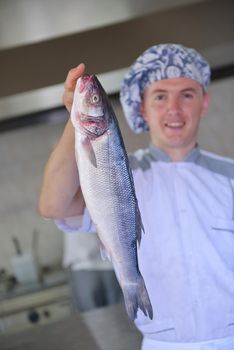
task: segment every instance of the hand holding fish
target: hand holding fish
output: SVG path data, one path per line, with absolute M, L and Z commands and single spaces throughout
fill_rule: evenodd
M 64 104 L 69 112 L 71 112 L 72 105 L 74 96 L 75 86 L 76 88 L 76 83 L 79 77 L 83 74 L 84 74 L 85 68 L 85 67 L 84 63 L 80 63 L 77 67 L 71 69 L 68 73 L 65 81 L 64 86 L 65 91 L 63 95 L 63 100 Z

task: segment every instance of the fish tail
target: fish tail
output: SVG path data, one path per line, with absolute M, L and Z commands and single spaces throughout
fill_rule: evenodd
M 145 315 L 146 316 L 147 316 L 151 319 L 153 319 L 153 311 L 152 307 L 146 287 L 142 276 L 139 276 L 137 283 L 133 283 L 124 285 L 122 288 L 127 312 L 130 319 L 133 320 L 136 318 L 138 308 L 140 308 Z

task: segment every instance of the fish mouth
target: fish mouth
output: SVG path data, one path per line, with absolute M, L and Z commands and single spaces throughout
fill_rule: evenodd
M 103 117 L 105 116 L 101 115 L 95 116 L 91 115 L 87 115 L 82 113 L 80 115 L 80 121 L 83 122 L 87 122 L 85 121 L 89 122 L 94 123 L 102 121 L 104 119 Z

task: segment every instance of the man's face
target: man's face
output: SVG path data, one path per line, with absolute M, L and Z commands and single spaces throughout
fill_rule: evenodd
M 156 146 L 168 153 L 175 149 L 182 150 L 185 155 L 195 146 L 197 139 L 197 134 L 200 120 L 208 106 L 208 96 L 204 93 L 200 84 L 194 80 L 187 78 L 175 78 L 158 81 L 154 83 L 145 89 L 141 108 L 141 112 L 149 127 L 152 142 Z

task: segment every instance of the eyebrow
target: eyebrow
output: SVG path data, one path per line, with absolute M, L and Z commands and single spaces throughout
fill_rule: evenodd
M 161 88 L 157 89 L 158 88 L 154 89 L 151 93 L 153 94 L 156 93 L 166 93 L 170 91 L 167 89 L 159 89 Z M 185 88 L 179 91 L 182 92 L 186 92 L 188 91 L 196 93 L 196 89 L 192 87 L 189 87 Z
M 187 92 L 188 91 L 196 93 L 197 91 L 195 88 L 189 87 L 187 88 L 186 88 L 180 91 L 183 92 Z
M 163 89 L 155 89 L 150 93 L 157 93 L 162 92 L 166 92 L 169 90 Z

